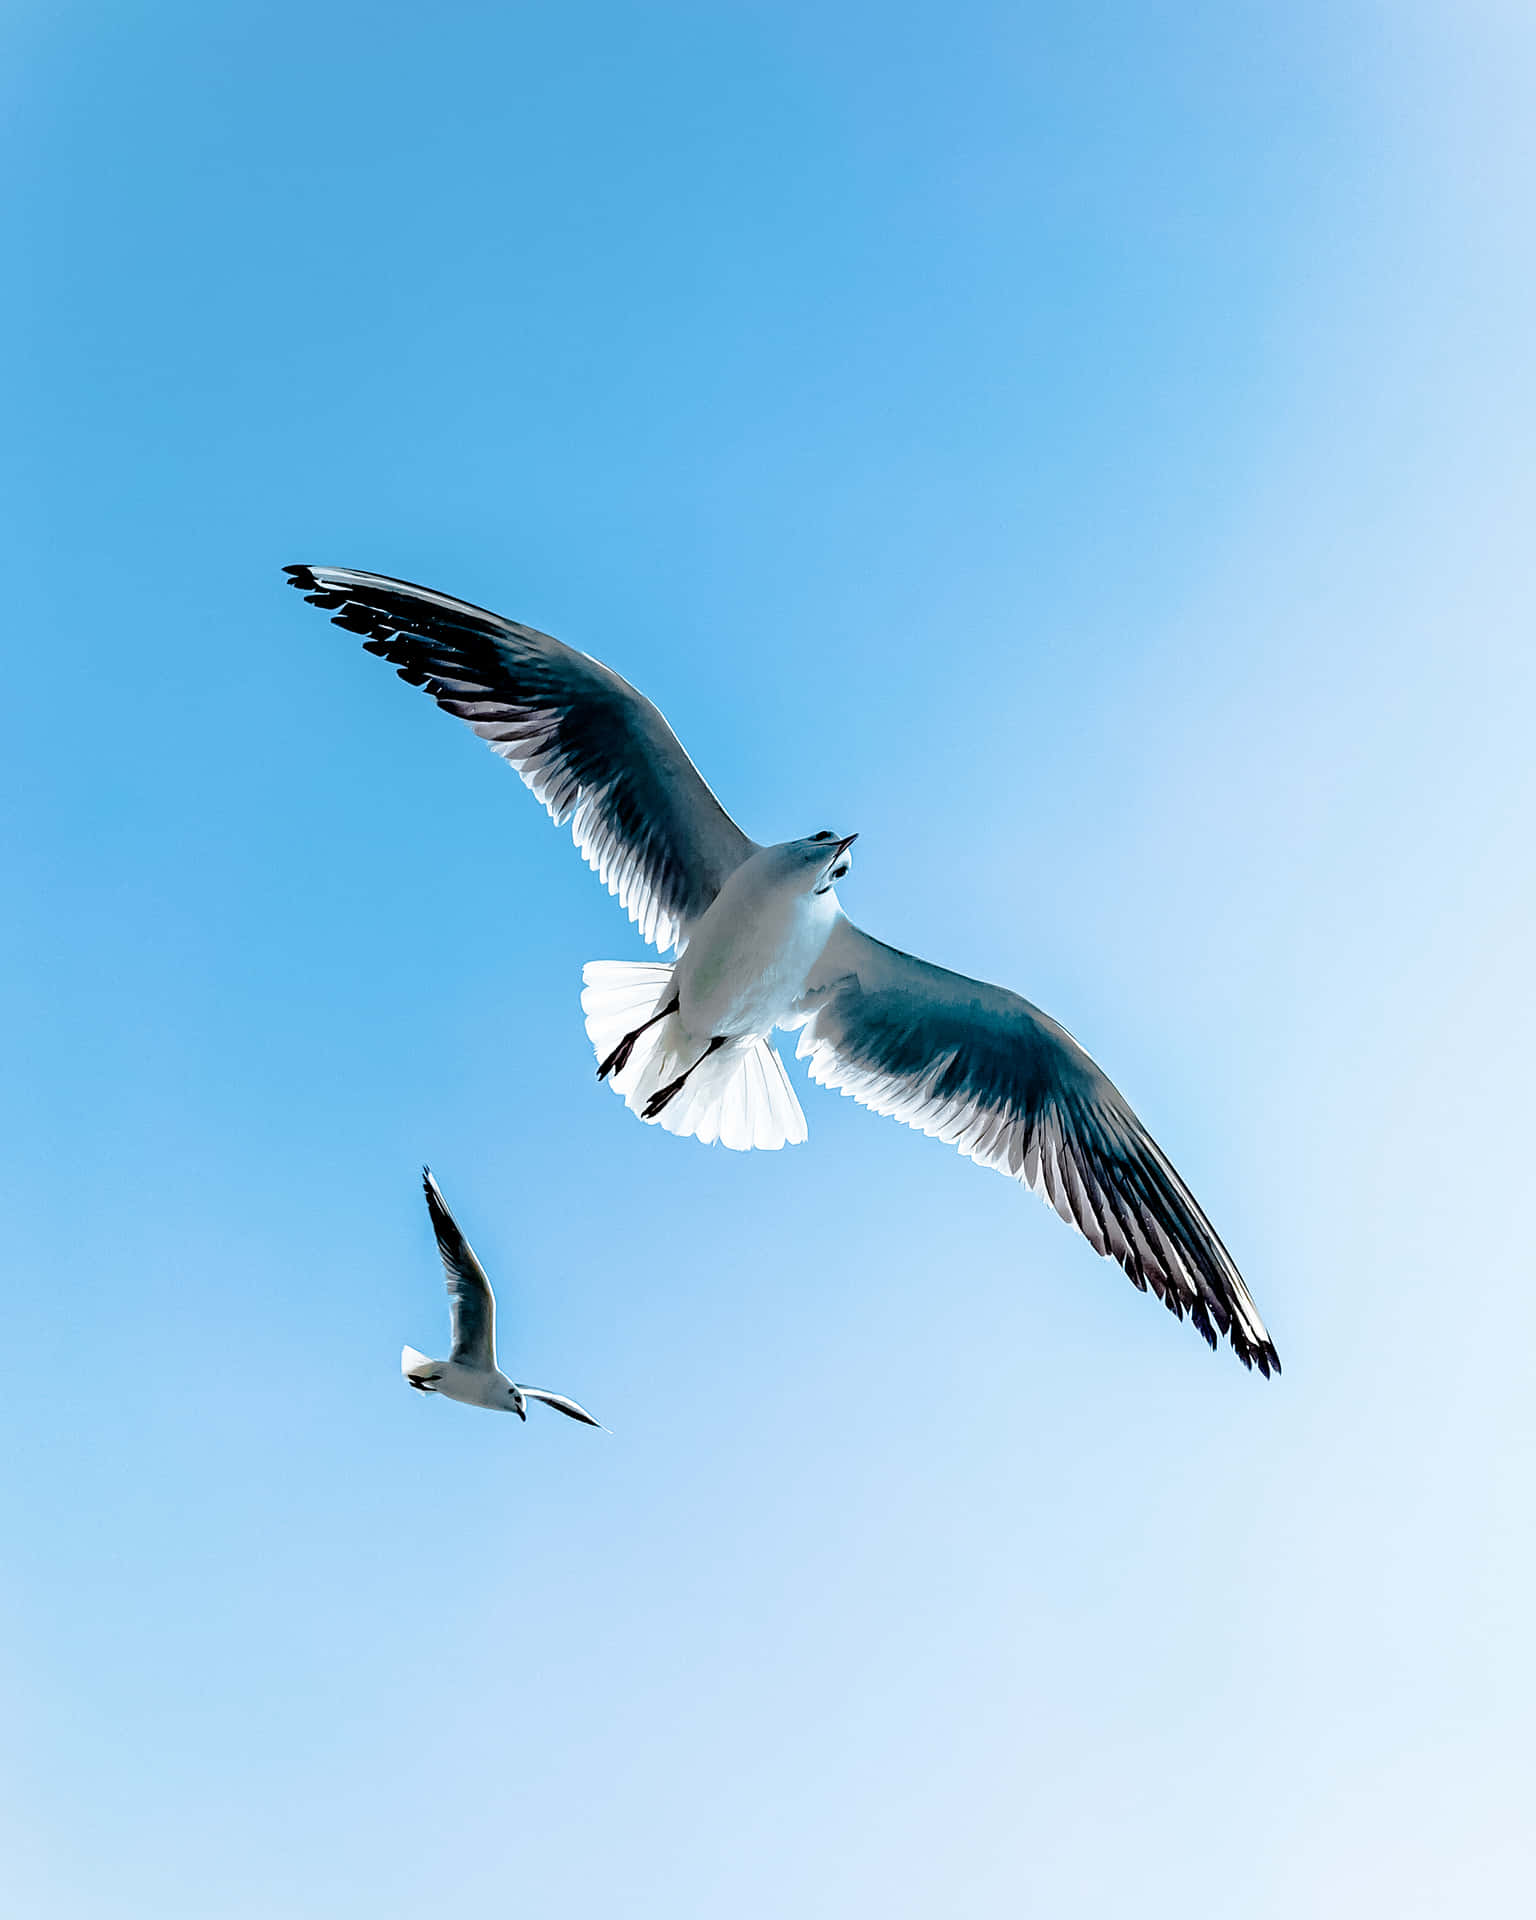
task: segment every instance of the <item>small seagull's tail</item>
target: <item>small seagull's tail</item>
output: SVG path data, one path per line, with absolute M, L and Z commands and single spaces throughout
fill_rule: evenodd
M 421 1391 L 433 1391 L 440 1372 L 441 1363 L 432 1360 L 407 1344 L 402 1348 L 401 1361 L 402 1374 L 409 1384 Z
M 776 1050 L 764 1039 L 733 1039 L 703 1061 L 652 1122 L 675 1134 L 736 1149 L 776 1149 L 806 1140 L 805 1119 Z M 668 964 L 594 961 L 584 967 L 582 1003 L 587 1031 L 600 1065 L 626 1037 L 659 1010 L 673 971 Z M 676 1015 L 669 1015 L 641 1033 L 625 1066 L 609 1078 L 630 1109 L 641 1116 L 649 1098 L 691 1068 L 707 1043 L 689 1035 Z

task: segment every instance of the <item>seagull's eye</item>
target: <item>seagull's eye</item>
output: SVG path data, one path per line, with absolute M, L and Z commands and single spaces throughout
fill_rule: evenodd
M 824 841 L 832 841 L 836 836 L 829 830 L 822 830 L 810 837 L 815 841 L 819 842 Z

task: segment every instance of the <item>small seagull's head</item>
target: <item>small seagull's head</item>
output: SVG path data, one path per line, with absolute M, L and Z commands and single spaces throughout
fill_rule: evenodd
M 854 833 L 840 838 L 829 830 L 823 830 L 803 840 L 787 843 L 794 868 L 805 889 L 818 895 L 827 893 L 833 885 L 847 875 L 851 867 L 850 848 L 858 836 Z
M 526 1421 L 526 1399 L 518 1385 L 513 1384 L 509 1386 L 505 1410 L 515 1412 L 520 1419 Z

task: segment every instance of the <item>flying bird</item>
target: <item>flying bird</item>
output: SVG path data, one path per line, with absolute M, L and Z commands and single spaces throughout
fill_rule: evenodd
M 406 1383 L 422 1393 L 437 1393 L 465 1404 L 514 1413 L 525 1421 L 527 1400 L 540 1401 L 578 1421 L 595 1427 L 601 1424 L 574 1400 L 556 1393 L 510 1380 L 498 1367 L 495 1350 L 495 1303 L 491 1285 L 480 1263 L 463 1236 L 429 1169 L 423 1168 L 424 1191 L 445 1273 L 450 1305 L 452 1344 L 448 1360 L 433 1360 L 407 1345 L 402 1349 L 401 1366 Z
M 635 1113 L 673 1133 L 738 1149 L 774 1149 L 806 1139 L 805 1117 L 769 1034 L 794 1029 L 811 1077 L 1026 1184 L 1178 1317 L 1187 1316 L 1212 1347 L 1223 1334 L 1246 1366 L 1279 1372 L 1277 1353 L 1237 1267 L 1187 1186 L 1114 1085 L 1064 1028 L 1017 994 L 923 962 L 866 934 L 843 915 L 834 886 L 849 873 L 855 835 L 827 831 L 760 846 L 729 818 L 656 707 L 609 667 L 541 632 L 455 598 L 397 579 L 341 568 L 289 566 L 290 584 L 474 731 L 515 768 L 656 950 L 676 956 L 660 963 L 588 962 L 581 1005 L 599 1070 Z

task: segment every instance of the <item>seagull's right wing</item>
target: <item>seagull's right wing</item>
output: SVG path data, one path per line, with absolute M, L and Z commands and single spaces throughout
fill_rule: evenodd
M 519 1382 L 519 1389 L 525 1396 L 542 1402 L 580 1422 L 601 1428 L 601 1424 L 572 1399 L 546 1390 L 525 1385 Z
M 1224 1333 L 1244 1365 L 1278 1373 L 1279 1359 L 1241 1274 L 1190 1190 L 1115 1086 L 1064 1028 L 1017 994 L 932 965 L 884 944 L 839 917 L 799 1012 L 803 1029 L 797 1050 L 815 1079 L 1030 1186 L 1101 1253 L 1116 1259 L 1139 1290 L 1150 1287 L 1176 1316 L 1188 1316 L 1211 1345 Z
M 349 569 L 289 566 L 290 583 L 346 629 L 366 636 L 365 648 L 389 660 L 408 683 L 422 686 L 444 710 L 462 719 L 519 773 L 559 826 L 569 822 L 576 845 L 648 940 L 661 951 L 685 943 L 688 927 L 706 911 L 730 873 L 757 849 L 719 804 L 657 708 L 611 669 L 551 637 L 462 601 L 404 581 Z
M 423 1168 L 423 1186 L 444 1269 L 449 1297 L 452 1336 L 451 1361 L 475 1369 L 495 1370 L 495 1302 L 489 1280 L 454 1219 L 429 1169 Z

